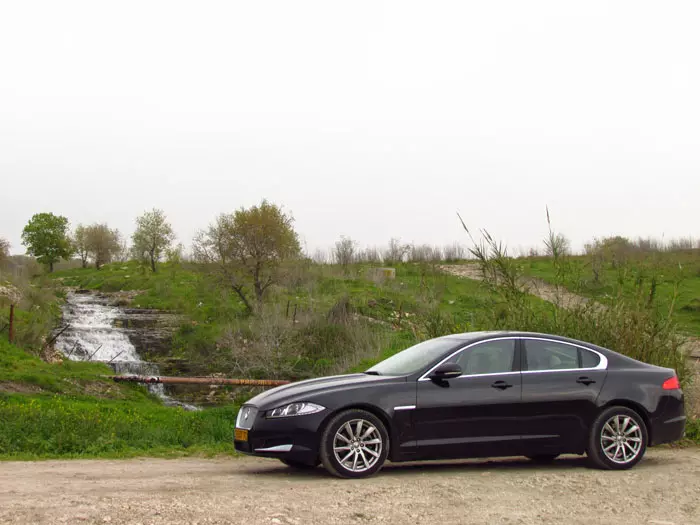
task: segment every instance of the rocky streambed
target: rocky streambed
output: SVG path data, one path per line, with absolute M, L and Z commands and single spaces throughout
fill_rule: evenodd
M 159 365 L 142 359 L 143 355 L 168 355 L 171 337 L 181 320 L 177 315 L 154 310 L 133 308 L 124 305 L 129 299 L 122 294 L 107 294 L 84 290 L 72 290 L 67 293 L 66 300 L 62 308 L 63 322 L 68 328 L 56 340 L 56 348 L 71 360 L 102 362 L 108 364 L 119 375 L 160 375 Z M 196 409 L 195 406 L 180 402 L 171 397 L 162 384 L 149 384 L 148 389 L 169 405 L 182 406 L 188 409 Z

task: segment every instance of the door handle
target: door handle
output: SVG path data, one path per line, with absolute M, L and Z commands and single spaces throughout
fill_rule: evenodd
M 501 389 L 499 390 L 504 390 L 513 386 L 512 384 L 509 384 L 504 381 L 499 381 L 493 382 L 491 386 L 494 388 Z
M 583 377 L 579 377 L 576 381 L 578 383 L 583 384 L 587 386 L 591 384 L 595 383 L 595 381 L 585 376 L 581 376 Z

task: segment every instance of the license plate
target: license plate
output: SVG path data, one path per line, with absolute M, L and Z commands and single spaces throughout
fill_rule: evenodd
M 236 442 L 237 441 L 248 441 L 248 430 L 240 429 L 235 429 L 234 434 Z

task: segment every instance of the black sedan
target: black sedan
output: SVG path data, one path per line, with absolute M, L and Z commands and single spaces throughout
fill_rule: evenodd
M 549 461 L 564 453 L 586 454 L 594 466 L 606 469 L 628 469 L 641 460 L 647 447 L 680 439 L 685 432 L 684 397 L 674 370 L 646 364 L 593 344 L 551 335 L 520 332 L 473 332 L 430 339 L 398 353 L 362 373 L 312 379 L 274 388 L 251 399 L 239 411 L 235 432 L 235 449 L 244 453 L 277 459 L 294 468 L 314 468 L 321 462 L 329 472 L 340 477 L 357 478 L 375 474 L 388 459 L 394 462 L 436 459 L 508 456 L 526 456 L 539 461 Z

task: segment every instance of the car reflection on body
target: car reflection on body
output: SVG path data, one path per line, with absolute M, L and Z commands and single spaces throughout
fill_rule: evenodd
M 646 364 L 593 344 L 553 335 L 522 332 L 472 332 L 431 339 L 411 347 L 360 373 L 306 380 L 271 389 L 249 400 L 239 411 L 235 432 L 235 449 L 244 453 L 278 459 L 293 468 L 313 468 L 322 463 L 331 474 L 352 479 L 375 474 L 387 460 L 394 462 L 441 459 L 510 456 L 525 456 L 540 461 L 549 461 L 564 453 L 586 454 L 593 466 L 605 469 L 629 469 L 642 459 L 647 447 L 678 440 L 683 436 L 685 425 L 683 394 L 674 370 Z

